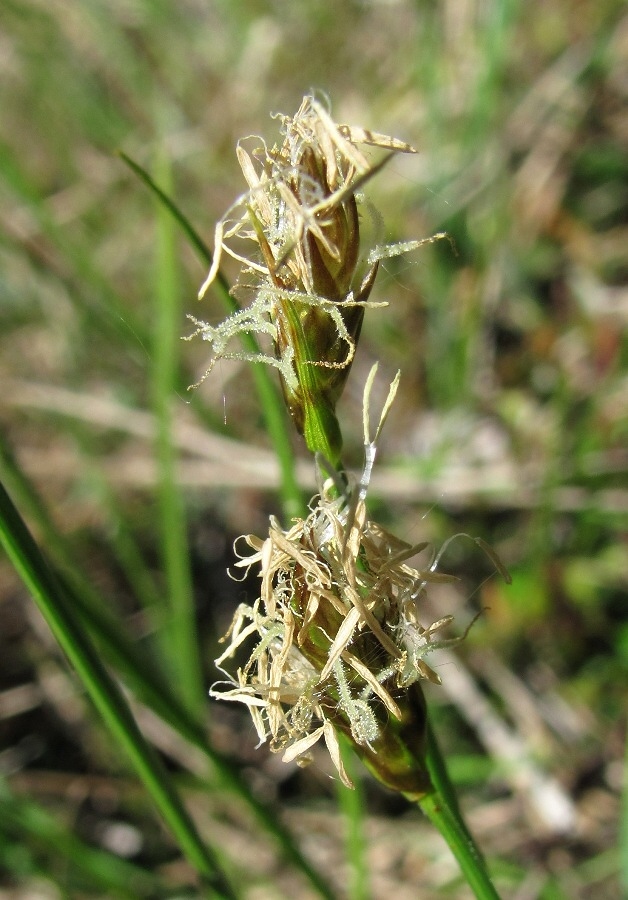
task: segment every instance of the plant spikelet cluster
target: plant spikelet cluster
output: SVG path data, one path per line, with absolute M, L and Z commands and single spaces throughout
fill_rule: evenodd
M 428 549 L 427 544 L 411 545 L 395 537 L 367 516 L 365 501 L 379 433 L 398 384 L 395 378 L 374 436 L 369 435 L 368 403 L 374 369 L 365 389 L 364 418 L 366 461 L 361 480 L 349 490 L 338 476 L 327 479 L 305 519 L 296 519 L 286 531 L 272 517 L 266 539 L 248 535 L 243 539 L 251 552 L 235 564 L 246 572 L 253 566 L 260 566 L 261 592 L 252 605 L 240 605 L 224 641 L 228 645 L 215 663 L 226 674 L 224 665 L 247 646 L 249 659 L 228 680 L 212 686 L 213 697 L 243 702 L 249 709 L 261 742 L 271 739 L 271 749 L 283 753 L 284 760 L 308 761 L 311 748 L 322 736 L 343 781 L 349 783 L 340 758 L 336 730 L 348 731 L 354 743 L 376 754 L 387 717 L 403 718 L 398 699 L 419 678 L 439 683 L 440 679 L 424 658 L 433 650 L 458 641 L 439 639 L 436 634 L 453 620 L 450 615 L 425 627 L 419 620 L 421 602 L 430 583 L 454 580 L 437 571 L 439 556 L 433 554 L 422 569 L 407 562 Z
M 305 433 L 309 400 L 327 408 L 332 415 L 345 383 L 358 339 L 366 306 L 386 306 L 369 300 L 380 259 L 414 249 L 426 241 L 363 247 L 358 206 L 362 188 L 395 153 L 416 153 L 410 145 L 389 136 L 334 122 L 323 104 L 307 95 L 294 117 L 279 116 L 283 142 L 270 148 L 260 136 L 239 141 L 236 152 L 248 188 L 216 224 L 213 263 L 199 294 L 201 298 L 217 276 L 224 253 L 234 258 L 243 265 L 234 293 L 244 307 L 216 326 L 190 316 L 197 328 L 189 338 L 199 335 L 212 344 L 213 358 L 201 381 L 209 374 L 218 358 L 233 358 L 267 363 L 279 369 L 288 406 L 299 431 Z M 230 349 L 234 339 L 245 332 L 270 339 L 274 352 L 251 353 Z M 360 148 L 365 145 L 379 148 L 387 154 L 374 165 Z

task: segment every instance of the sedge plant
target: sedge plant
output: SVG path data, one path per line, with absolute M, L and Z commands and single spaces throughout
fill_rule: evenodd
M 417 804 L 444 835 L 477 897 L 494 899 L 497 895 L 482 856 L 464 822 L 432 728 L 421 682 L 441 682 L 426 660 L 434 649 L 460 641 L 440 637 L 451 616 L 426 624 L 422 610 L 430 584 L 453 579 L 439 570 L 441 550 L 419 569 L 410 563 L 428 544 L 411 544 L 392 534 L 368 516 L 367 498 L 378 441 L 399 382 L 398 372 L 379 415 L 371 422 L 371 392 L 377 369 L 373 367 L 365 385 L 363 402 L 364 466 L 360 477 L 354 480 L 342 466 L 342 429 L 335 410 L 350 371 L 366 308 L 379 304 L 370 298 L 380 259 L 419 248 L 426 240 L 364 247 L 359 209 L 366 183 L 397 153 L 414 153 L 413 148 L 395 138 L 334 122 L 324 103 L 307 95 L 294 117 L 280 116 L 282 143 L 269 147 L 262 138 L 246 139 L 236 149 L 247 187 L 216 226 L 214 259 L 199 296 L 219 277 L 222 254 L 229 254 L 243 265 L 233 292 L 239 307 L 218 326 L 194 318 L 194 333 L 213 345 L 211 361 L 200 381 L 208 377 L 217 360 L 232 357 L 277 368 L 287 408 L 317 467 L 319 491 L 304 511 L 286 525 L 271 517 L 266 536 L 245 535 L 237 546 L 240 570 L 258 569 L 261 589 L 253 602 L 239 605 L 216 663 L 222 675 L 209 692 L 213 698 L 246 704 L 259 737 L 285 760 L 308 764 L 314 744 L 323 740 L 343 784 L 353 787 L 340 753 L 342 735 L 379 782 Z M 261 342 L 253 352 L 234 347 L 234 339 L 254 335 Z M 373 165 L 362 150 L 365 144 L 384 152 L 381 161 Z M 509 578 L 495 553 L 477 539 L 504 577 Z

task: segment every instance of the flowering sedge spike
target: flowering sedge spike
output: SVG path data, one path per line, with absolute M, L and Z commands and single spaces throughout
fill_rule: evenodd
M 216 225 L 214 261 L 198 296 L 202 297 L 218 273 L 223 252 L 243 263 L 235 294 L 253 297 L 247 306 L 216 327 L 192 318 L 198 334 L 213 344 L 213 359 L 201 382 L 207 376 L 218 358 L 236 358 L 268 363 L 279 369 L 286 402 L 296 425 L 311 452 L 320 452 L 338 468 L 342 439 L 334 411 L 352 364 L 366 306 L 378 306 L 369 299 L 381 258 L 414 249 L 424 240 L 367 249 L 361 248 L 357 192 L 396 152 L 415 153 L 414 148 L 389 136 L 334 123 L 326 109 L 314 98 L 306 95 L 295 117 L 279 116 L 284 143 L 269 149 L 264 140 L 250 152 L 240 141 L 236 151 L 248 188 Z M 233 338 L 244 331 L 271 336 L 275 355 L 229 352 L 227 348 Z M 358 147 L 366 144 L 390 151 L 379 163 L 372 165 Z
M 270 749 L 302 764 L 308 763 L 312 746 L 322 737 L 343 783 L 351 785 L 340 758 L 337 731 L 345 733 L 364 762 L 384 785 L 418 799 L 431 789 L 424 760 L 426 717 L 420 679 L 440 684 L 440 678 L 425 660 L 431 651 L 460 641 L 437 638 L 437 633 L 452 621 L 451 615 L 425 627 L 420 621 L 420 606 L 430 583 L 456 580 L 436 571 L 439 555 L 430 558 L 424 568 L 414 568 L 407 561 L 428 548 L 426 543 L 410 546 L 367 518 L 365 503 L 380 430 L 397 388 L 398 377 L 393 383 L 375 434 L 371 436 L 368 410 L 372 376 L 365 388 L 364 419 L 366 462 L 360 483 L 339 493 L 340 478 L 336 475 L 324 484 L 306 519 L 296 519 L 285 532 L 273 517 L 265 540 L 249 535 L 243 539 L 252 552 L 235 564 L 246 571 L 260 565 L 261 590 L 253 605 L 241 605 L 225 638 L 226 648 L 215 663 L 228 679 L 213 685 L 210 696 L 247 704 L 261 742 L 270 738 Z M 247 647 L 248 659 L 231 675 L 226 664 Z

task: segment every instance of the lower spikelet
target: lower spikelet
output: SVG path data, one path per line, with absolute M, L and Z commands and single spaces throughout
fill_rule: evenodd
M 429 583 L 455 580 L 436 571 L 441 554 L 432 554 L 424 568 L 416 568 L 407 561 L 428 549 L 426 542 L 413 546 L 397 538 L 367 517 L 365 502 L 379 434 L 395 394 L 398 378 L 394 380 L 375 432 L 371 437 L 368 408 L 375 367 L 367 382 L 364 399 L 365 465 L 361 481 L 349 490 L 335 472 L 324 482 L 305 519 L 296 519 L 287 531 L 272 517 L 265 540 L 249 535 L 242 538 L 250 553 L 241 556 L 235 566 L 246 574 L 252 567 L 260 566 L 261 590 L 253 605 L 240 605 L 224 641 L 227 646 L 215 663 L 228 679 L 213 685 L 210 696 L 244 703 L 249 709 L 261 742 L 270 738 L 270 747 L 287 761 L 308 762 L 311 748 L 322 736 L 344 784 L 351 785 L 340 759 L 336 730 L 346 731 L 356 745 L 376 754 L 388 718 L 402 719 L 402 693 L 421 678 L 437 683 L 441 680 L 424 659 L 431 651 L 460 641 L 438 639 L 435 634 L 452 621 L 451 615 L 424 627 L 419 620 L 420 605 Z M 232 675 L 222 667 L 247 646 L 248 660 Z

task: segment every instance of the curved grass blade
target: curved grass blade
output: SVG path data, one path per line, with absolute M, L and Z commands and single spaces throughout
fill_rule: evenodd
M 191 818 L 181 801 L 166 770 L 156 753 L 143 737 L 120 690 L 103 665 L 98 654 L 70 606 L 66 597 L 2 484 L 0 484 L 0 541 L 13 565 L 31 593 L 57 641 L 73 666 L 92 701 L 115 740 L 125 751 L 187 859 L 218 897 L 231 898 L 235 896 L 223 876 L 213 853 L 202 841 Z

